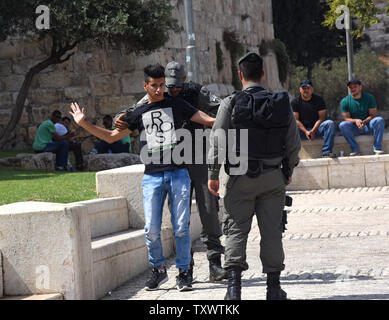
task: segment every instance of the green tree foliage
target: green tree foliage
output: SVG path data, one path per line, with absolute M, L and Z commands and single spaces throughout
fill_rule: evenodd
M 238 73 L 238 69 L 237 62 L 242 55 L 243 57 L 243 55 L 245 51 L 243 46 L 239 41 L 239 39 L 235 32 L 227 30 L 226 29 L 223 33 L 223 40 L 226 48 L 230 53 L 231 62 L 232 80 L 232 84 L 236 90 L 240 90 L 242 88 L 240 78 L 239 80 Z
M 350 11 L 350 15 L 358 19 L 358 26 L 354 31 L 353 29 L 353 34 L 358 38 L 362 36 L 364 29 L 369 27 L 371 25 L 380 22 L 377 16 L 379 12 L 374 0 L 326 0 L 329 4 L 329 9 L 325 16 L 325 20 L 322 25 L 328 26 L 331 30 L 335 28 L 337 19 L 345 12 L 337 12 L 337 10 L 340 6 L 344 5 L 348 7 Z M 386 14 L 389 14 L 389 4 L 386 7 Z
M 273 21 L 275 32 L 275 37 L 281 40 L 286 46 L 289 58 L 294 65 L 306 68 L 307 74 L 304 78 L 311 79 L 313 67 L 319 63 L 329 64 L 335 58 L 341 57 L 346 55 L 346 48 L 342 44 L 345 39 L 344 32 L 336 29 L 331 31 L 322 25 L 325 13 L 329 10 L 327 3 L 320 0 L 273 0 Z M 360 43 L 355 42 L 355 49 L 359 48 Z
M 172 8 L 166 0 L 53 0 L 46 2 L 50 10 L 50 29 L 37 30 L 35 22 L 39 15 L 35 13 L 38 6 L 45 3 L 40 0 L 0 0 L 0 41 L 6 40 L 8 36 L 37 36 L 41 39 L 49 36 L 52 40 L 51 54 L 43 61 L 32 67 L 27 73 L 17 98 L 16 105 L 12 112 L 11 118 L 7 126 L 0 135 L 0 148 L 4 145 L 9 134 L 15 127 L 21 116 L 30 85 L 34 76 L 52 64 L 59 64 L 68 60 L 73 54 L 72 50 L 80 43 L 87 40 L 91 40 L 108 46 L 123 45 L 129 52 L 148 53 L 162 46 L 168 39 L 168 32 L 172 30 L 178 30 L 177 21 L 171 18 L 171 12 Z
M 283 83 L 287 80 L 289 69 L 290 61 L 285 44 L 280 40 L 276 39 L 265 41 L 264 39 L 259 46 L 259 52 L 261 56 L 266 56 L 270 50 L 274 52 L 276 56 L 277 60 L 278 72 L 281 83 Z

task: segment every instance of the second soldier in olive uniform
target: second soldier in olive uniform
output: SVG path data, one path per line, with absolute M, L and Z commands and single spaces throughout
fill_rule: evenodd
M 219 184 L 219 173 L 224 154 L 229 155 L 229 151 L 223 150 L 232 146 L 221 146 L 222 137 L 228 130 L 235 129 L 238 134 L 248 133 L 247 146 L 240 145 L 240 139 L 236 138 L 236 152 L 241 156 L 245 153 L 247 157 L 248 170 L 239 172 L 232 166 L 227 155 L 226 164 L 226 172 L 230 174 L 227 181 L 224 199 L 224 232 L 226 236 L 225 245 L 225 261 L 224 266 L 228 272 L 228 286 L 225 300 L 241 300 L 241 272 L 248 269 L 246 258 L 246 250 L 247 240 L 254 214 L 256 214 L 261 237 L 260 248 L 260 257 L 263 269 L 263 273 L 267 273 L 267 299 L 286 299 L 287 295 L 280 287 L 280 273 L 284 268 L 284 253 L 282 243 L 282 216 L 285 200 L 285 185 L 290 183 L 294 167 L 299 163 L 298 155 L 301 145 L 296 122 L 291 109 L 287 93 L 272 94 L 264 89 L 259 83 L 264 75 L 262 58 L 257 54 L 252 52 L 247 54 L 239 60 L 239 75 L 244 91 L 237 92 L 222 101 L 212 130 L 210 139 L 211 147 L 209 153 L 209 176 L 208 187 L 211 192 L 218 196 Z

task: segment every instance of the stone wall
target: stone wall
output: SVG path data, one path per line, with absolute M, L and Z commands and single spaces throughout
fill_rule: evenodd
M 387 4 L 383 3 L 378 3 L 377 6 L 381 12 L 377 17 L 382 20 L 381 22 L 373 25 L 368 29 L 366 31 L 367 35 L 369 36 L 372 49 L 384 54 L 389 55 L 389 16 L 385 15 L 384 11 Z
M 184 5 L 182 0 L 171 0 L 174 10 L 173 15 L 183 27 L 183 32 L 170 34 L 170 39 L 163 48 L 147 56 L 137 56 L 133 54 L 127 54 L 121 50 L 107 50 L 99 48 L 90 43 L 84 43 L 75 49 L 75 54 L 70 60 L 60 65 L 51 66 L 37 75 L 33 81 L 22 117 L 6 148 L 19 150 L 31 147 L 37 128 L 42 121 L 47 120 L 53 110 L 58 109 L 68 115 L 70 101 L 77 101 L 86 108 L 88 118 L 101 126 L 104 113 L 113 115 L 125 105 L 130 105 L 145 94 L 140 81 L 143 77 L 143 68 L 146 64 L 158 62 L 165 65 L 172 58 L 182 62 L 186 61 L 186 38 Z M 231 85 L 232 77 L 230 55 L 223 44 L 223 34 L 225 30 L 233 31 L 239 36 L 239 40 L 246 50 L 256 50 L 262 40 L 274 39 L 271 0 L 215 0 L 211 1 L 193 0 L 194 19 L 200 67 L 201 81 L 223 96 L 229 94 L 233 89 Z M 47 57 L 50 51 L 50 40 L 41 41 L 31 40 L 10 39 L 0 44 L 0 130 L 9 122 L 12 107 L 15 103 L 18 91 L 29 68 Z M 265 73 L 264 85 L 272 89 L 281 89 L 275 55 L 271 52 L 265 59 Z M 90 151 L 97 140 L 83 130 L 78 129 L 78 136 L 81 141 L 84 152 Z M 224 68 L 218 72 L 216 65 L 216 42 L 219 42 L 223 51 Z

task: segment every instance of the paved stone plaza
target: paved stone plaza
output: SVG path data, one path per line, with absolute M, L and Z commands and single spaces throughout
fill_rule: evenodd
M 288 217 L 287 230 L 284 235 L 285 270 L 281 275 L 282 285 L 290 299 L 360 300 L 377 299 L 389 300 L 389 187 L 373 187 L 289 192 L 294 202 Z M 173 258 L 168 259 L 168 269 L 169 281 L 156 291 L 145 291 L 143 286 L 151 271 L 145 272 L 106 295 L 103 299 L 146 300 L 223 300 L 226 291 L 227 281 L 213 283 L 208 280 L 208 264 L 204 247 L 199 239 L 194 243 L 195 261 L 193 291 L 180 293 L 175 286 L 175 277 L 177 273 Z M 250 233 L 247 250 L 249 269 L 243 273 L 242 288 L 242 300 L 265 300 L 266 288 L 266 279 L 259 258 L 259 244 L 260 238 L 256 220 L 253 220 L 253 225 Z

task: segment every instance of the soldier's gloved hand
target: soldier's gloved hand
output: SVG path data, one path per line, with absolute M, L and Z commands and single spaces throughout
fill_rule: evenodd
M 128 128 L 128 126 L 127 122 L 126 122 L 121 119 L 125 116 L 125 112 L 114 119 L 114 127 L 120 131 Z

